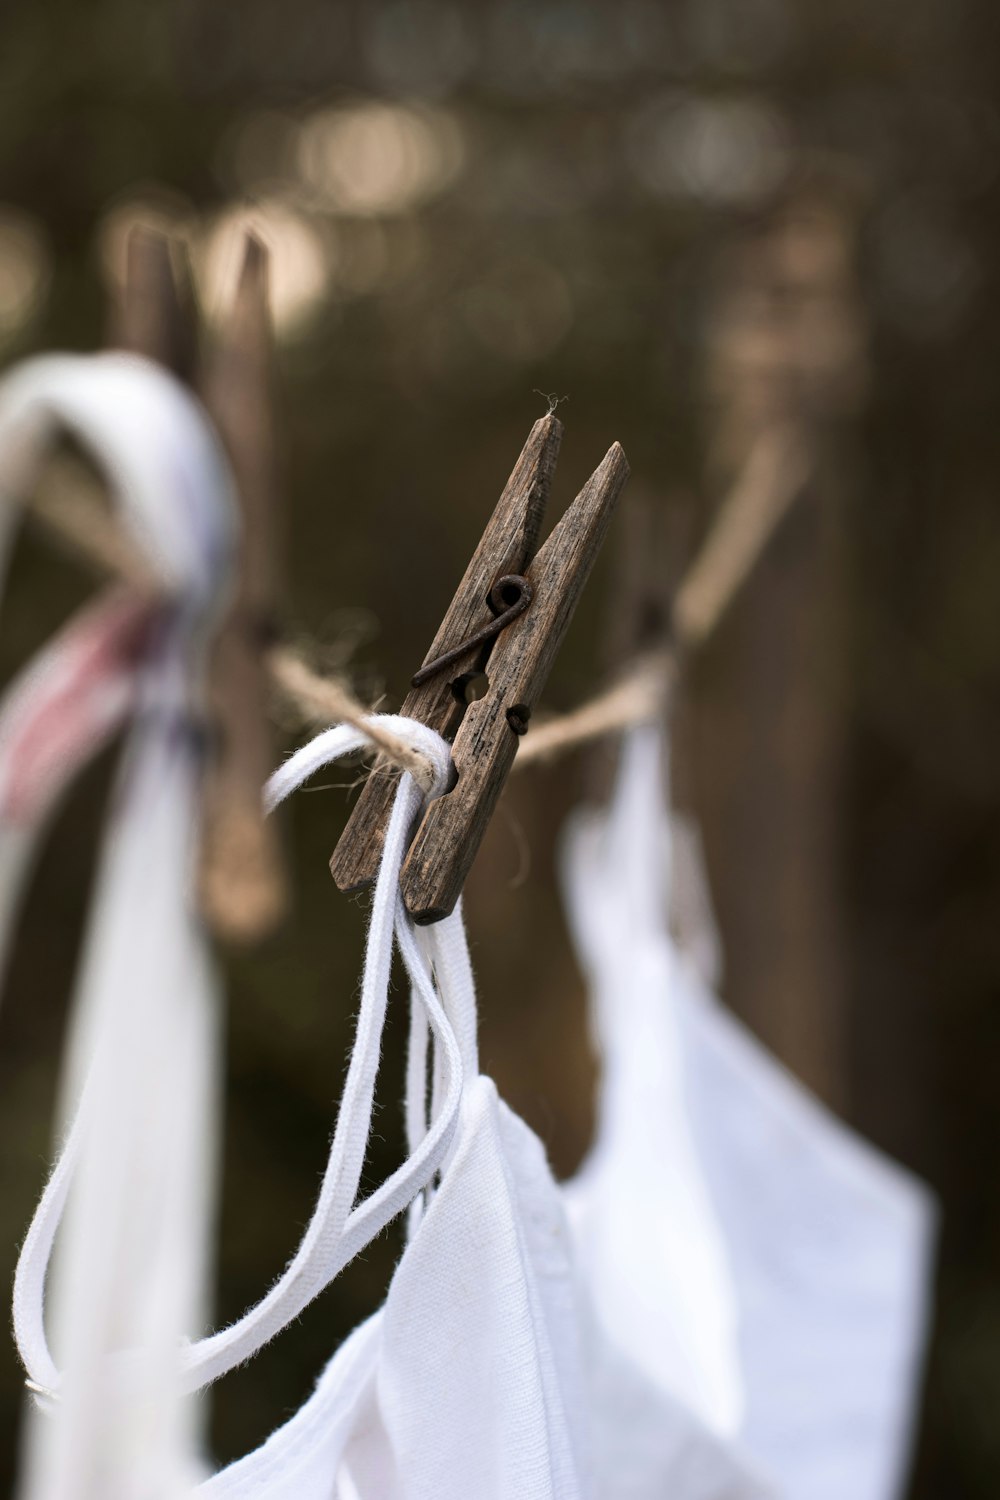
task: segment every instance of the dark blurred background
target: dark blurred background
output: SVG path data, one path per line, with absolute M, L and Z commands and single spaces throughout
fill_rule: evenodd
M 149 222 L 186 237 L 209 319 L 235 274 L 242 228 L 254 225 L 272 249 L 290 550 L 289 623 L 367 689 L 398 703 L 544 397 L 566 396 L 557 510 L 617 437 L 632 460 L 632 486 L 669 512 L 677 576 L 766 425 L 790 419 L 811 444 L 811 484 L 717 636 L 690 668 L 678 714 L 677 796 L 701 820 L 726 956 L 725 997 L 843 1116 L 932 1181 L 945 1206 L 938 1303 L 913 1496 L 994 1497 L 1000 1486 L 1000 1190 L 995 1169 L 1000 1051 L 1000 524 L 995 380 L 1000 242 L 997 8 L 986 0 L 617 0 L 422 0 L 146 1 L 7 0 L 0 17 L 0 357 L 101 344 L 130 226 Z M 217 1318 L 229 1319 L 258 1296 L 289 1256 L 318 1184 L 348 1046 L 363 936 L 363 902 L 337 895 L 326 867 L 349 797 L 330 786 L 298 798 L 286 821 L 297 896 L 286 930 L 255 954 L 230 957 L 227 1118 Z M 594 1079 L 581 987 L 560 915 L 553 860 L 559 824 L 594 774 L 592 755 L 511 782 L 469 885 L 467 913 L 481 996 L 484 1065 L 570 1173 L 588 1144 Z M 45 1172 L 59 1045 L 111 758 L 75 790 L 38 874 L 0 1018 L 0 1258 L 6 1280 Z M 375 1244 L 287 1334 L 215 1393 L 213 1431 L 219 1458 L 244 1451 L 301 1401 L 340 1337 L 379 1301 L 400 1243 L 396 1232 Z M 0 671 L 10 675 L 88 587 L 73 565 L 27 534 L 4 603 Z M 600 686 L 612 569 L 603 559 L 549 685 L 549 706 L 568 708 Z M 395 1007 L 371 1174 L 397 1159 L 402 1005 Z M 11 1348 L 0 1358 L 4 1467 L 12 1471 L 21 1377 Z

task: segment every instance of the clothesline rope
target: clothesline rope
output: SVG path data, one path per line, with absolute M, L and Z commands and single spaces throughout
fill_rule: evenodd
M 762 433 L 719 511 L 705 541 L 678 588 L 671 613 L 673 640 L 669 648 L 645 656 L 615 683 L 573 711 L 533 726 L 523 739 L 513 767 L 521 769 L 556 758 L 579 746 L 660 717 L 680 657 L 689 655 L 710 638 L 754 568 L 768 542 L 806 484 L 811 469 L 807 445 L 796 427 L 781 424 Z M 98 481 L 78 464 L 54 462 L 30 499 L 28 509 L 51 533 L 104 574 L 111 572 L 146 591 L 164 587 L 116 526 L 105 506 Z M 274 685 L 307 723 L 340 722 L 364 729 L 370 741 L 393 766 L 410 773 L 425 791 L 432 783 L 435 769 L 416 749 L 385 729 L 372 730 L 371 712 L 340 679 L 316 673 L 292 648 L 281 646 L 269 652 L 268 667 Z
M 379 723 L 379 719 L 350 692 L 343 680 L 316 673 L 292 648 L 276 647 L 268 653 L 268 666 L 274 684 L 300 713 L 321 724 L 346 723 L 363 732 L 372 748 L 381 752 L 400 770 L 411 774 L 423 792 L 429 791 L 437 777 L 436 767 L 417 748 Z
M 734 486 L 722 504 L 705 541 L 677 589 L 671 612 L 672 642 L 668 648 L 646 655 L 608 688 L 578 708 L 529 730 L 515 761 L 515 770 L 550 760 L 591 741 L 660 719 L 680 659 L 692 654 L 710 638 L 755 567 L 768 542 L 806 484 L 811 469 L 806 445 L 794 428 L 781 426 L 767 430 L 756 442 Z
M 524 737 L 514 762 L 514 771 L 553 760 L 573 749 L 628 727 L 656 721 L 661 717 L 676 665 L 675 655 L 669 649 L 647 654 L 607 689 L 574 710 L 539 723 Z

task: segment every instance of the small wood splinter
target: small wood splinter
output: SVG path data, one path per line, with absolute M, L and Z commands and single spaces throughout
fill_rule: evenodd
M 536 547 L 562 436 L 562 424 L 551 413 L 536 422 L 400 712 L 429 725 L 451 741 L 455 780 L 452 789 L 430 803 L 412 842 L 400 878 L 405 907 L 416 922 L 426 924 L 445 918 L 454 909 L 503 785 L 601 545 L 629 469 L 622 449 L 616 442 L 539 551 Z M 340 889 L 353 890 L 375 879 L 395 785 L 375 766 L 358 799 L 330 864 Z M 510 619 L 498 630 L 490 618 L 490 597 L 504 580 L 527 584 L 528 605 L 500 596 L 493 605 L 505 605 Z M 481 697 L 466 703 L 463 681 L 484 673 L 488 683 Z

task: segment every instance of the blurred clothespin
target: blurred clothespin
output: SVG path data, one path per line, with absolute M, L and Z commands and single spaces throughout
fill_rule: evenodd
M 539 551 L 536 547 L 562 435 L 562 424 L 551 414 L 536 422 L 401 710 L 451 739 L 455 779 L 452 789 L 430 803 L 413 840 L 400 877 L 406 909 L 418 924 L 439 921 L 454 909 L 490 817 L 602 541 L 629 468 L 621 447 L 615 443 Z M 338 887 L 353 891 L 376 877 L 393 786 L 378 764 L 364 786 L 330 863 Z
M 210 700 L 219 738 L 207 783 L 201 870 L 201 895 L 204 913 L 217 935 L 240 943 L 252 942 L 275 928 L 287 910 L 288 893 L 276 820 L 262 817 L 261 790 L 275 763 L 275 745 L 268 715 L 267 653 L 277 640 L 283 555 L 273 401 L 273 333 L 270 316 L 268 251 L 259 240 L 248 234 L 236 294 L 225 321 L 203 360 L 201 394 L 230 458 L 241 512 L 241 546 L 234 599 L 217 641 L 210 681 Z
M 676 512 L 646 490 L 630 491 L 617 526 L 618 544 L 611 588 L 605 637 L 607 645 L 607 671 L 617 677 L 651 652 L 664 652 L 664 668 L 672 634 L 671 609 L 672 593 L 677 574 L 677 558 L 682 555 L 675 532 Z
M 621 507 L 605 613 L 601 666 L 607 679 L 606 693 L 625 683 L 641 681 L 642 699 L 651 722 L 659 721 L 666 712 L 676 667 L 671 617 L 672 588 L 681 551 L 676 535 L 676 512 L 642 487 L 630 490 Z M 585 786 L 588 798 L 596 803 L 607 799 L 618 745 L 612 737 L 596 736 L 586 761 Z
M 119 293 L 110 310 L 108 341 L 113 347 L 143 356 L 160 364 L 188 385 L 194 383 L 197 360 L 197 318 L 188 262 L 167 236 L 144 226 L 135 226 L 127 237 L 124 274 Z
M 275 457 L 267 251 L 259 241 L 248 235 L 235 296 L 219 330 L 199 355 L 198 323 L 188 263 L 181 245 L 149 229 L 135 229 L 128 240 L 125 280 L 112 331 L 116 345 L 155 360 L 197 388 L 229 455 L 241 512 L 240 553 L 232 601 L 216 642 L 210 673 L 209 700 L 217 734 L 206 781 L 199 883 L 201 910 L 212 931 L 223 940 L 246 944 L 262 939 L 278 924 L 287 907 L 287 886 L 276 825 L 262 817 L 261 788 L 275 761 L 268 716 L 265 655 L 273 640 L 280 587 L 277 466 Z

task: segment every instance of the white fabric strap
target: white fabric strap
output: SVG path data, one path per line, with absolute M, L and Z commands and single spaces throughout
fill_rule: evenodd
M 468 960 L 456 956 L 464 946 L 459 917 L 442 924 L 443 944 L 431 943 L 435 963 L 449 978 L 451 1005 L 462 1038 L 461 1045 L 436 991 L 428 958 L 422 950 L 398 896 L 399 870 L 423 797 L 411 777 L 403 775 L 390 818 L 381 868 L 374 893 L 356 1035 L 328 1160 L 315 1209 L 290 1264 L 262 1300 L 227 1328 L 186 1346 L 182 1354 L 187 1388 L 207 1385 L 250 1356 L 283 1329 L 388 1222 L 406 1208 L 440 1170 L 454 1135 L 462 1093 L 463 1055 L 474 1060 L 474 1016 Z M 410 978 L 414 1003 L 425 1017 L 442 1064 L 442 1095 L 430 1126 L 415 1143 L 406 1161 L 362 1203 L 354 1207 L 367 1143 L 386 1007 L 394 930 Z M 18 1267 L 15 1300 L 15 1334 L 29 1379 L 44 1388 L 58 1389 L 60 1378 L 46 1342 L 43 1301 L 46 1268 L 72 1175 L 76 1148 L 83 1126 L 78 1116 L 29 1230 Z M 273 774 L 265 791 L 265 805 L 270 811 L 321 768 L 361 748 L 367 740 L 361 731 L 343 725 L 320 734 Z M 435 793 L 446 787 L 450 762 L 447 744 L 425 726 L 396 716 L 379 716 L 382 722 L 430 758 L 439 770 Z
M 48 355 L 27 361 L 5 376 L 0 390 L 0 574 L 5 572 L 20 513 L 17 501 L 29 489 L 55 434 L 68 430 L 91 454 L 107 478 L 111 501 L 124 527 L 163 578 L 166 591 L 183 605 L 191 625 L 205 630 L 226 605 L 224 582 L 231 553 L 235 511 L 230 473 L 220 446 L 196 401 L 158 365 L 133 354 L 107 352 L 95 355 Z
M 460 902 L 450 917 L 417 932 L 417 938 L 432 969 L 443 1007 L 453 1027 L 462 1060 L 463 1077 L 467 1080 L 475 1078 L 479 1073 L 477 1007 L 474 981 Z M 436 1046 L 430 1052 L 431 1076 L 427 1077 L 427 1038 L 411 1013 L 410 1051 L 408 1056 L 406 1111 L 408 1135 L 411 1151 L 430 1122 L 436 1121 L 445 1105 L 445 1075 L 440 1051 Z M 434 1192 L 433 1181 L 412 1207 L 408 1227 L 408 1238 L 412 1239 Z M 441 1172 L 446 1171 L 454 1150 L 454 1142 L 441 1164 Z M 427 1099 L 428 1081 L 430 1086 L 430 1108 L 428 1117 Z
M 462 1087 L 461 1059 L 451 1026 L 444 1013 L 398 894 L 399 872 L 423 798 L 411 776 L 403 774 L 390 817 L 372 907 L 356 1033 L 331 1147 L 316 1206 L 290 1265 L 261 1301 L 229 1327 L 189 1347 L 185 1360 L 193 1383 L 207 1385 L 253 1354 L 287 1325 L 389 1221 L 403 1211 L 439 1169 L 455 1130 Z M 408 1159 L 360 1205 L 354 1206 L 368 1139 L 382 1032 L 385 1019 L 394 927 L 412 990 L 444 1055 L 448 1095 L 438 1118 Z M 350 726 L 339 726 L 324 732 L 296 753 L 271 777 L 265 792 L 265 805 L 271 810 L 321 768 L 364 746 L 366 736 Z M 425 725 L 388 714 L 378 721 L 428 756 L 439 770 L 434 795 L 445 789 L 451 760 L 446 743 Z

